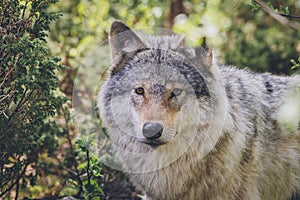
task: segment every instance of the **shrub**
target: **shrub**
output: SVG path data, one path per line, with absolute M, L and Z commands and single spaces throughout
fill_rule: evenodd
M 50 22 L 55 20 L 60 16 L 56 14 L 45 12 L 49 5 L 56 2 L 55 0 L 46 1 L 42 0 L 10 0 L 8 1 L 1 1 L 0 14 L 0 144 L 1 148 L 0 155 L 0 197 L 4 197 L 8 195 L 10 191 L 14 190 L 16 199 L 21 188 L 30 185 L 35 185 L 37 174 L 36 168 L 38 159 L 40 155 L 46 156 L 50 157 L 57 148 L 57 140 L 62 131 L 56 123 L 54 117 L 66 99 L 57 89 L 58 80 L 56 76 L 56 71 L 62 69 L 62 66 L 58 64 L 59 59 L 51 55 L 46 45 L 46 38 Z

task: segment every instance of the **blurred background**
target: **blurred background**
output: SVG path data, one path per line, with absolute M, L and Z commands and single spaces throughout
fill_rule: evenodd
M 119 1 L 87 0 L 65 0 L 61 1 L 47 0 L 3 0 L 0 9 L 0 130 L 0 199 L 57 199 L 61 198 L 94 199 L 139 199 L 140 192 L 135 190 L 124 173 L 109 168 L 101 164 L 101 159 L 110 159 L 108 155 L 100 158 L 89 153 L 91 148 L 95 143 L 95 136 L 99 129 L 106 135 L 105 129 L 99 126 L 100 122 L 91 120 L 91 110 L 95 110 L 94 98 L 96 93 L 84 84 L 77 84 L 76 93 L 72 94 L 76 80 L 87 80 L 90 75 L 97 72 L 100 80 L 101 73 L 106 69 L 94 65 L 88 70 L 83 70 L 87 59 L 94 63 L 103 58 L 90 54 L 101 45 L 106 45 L 110 25 L 114 19 L 119 19 L 133 29 L 149 27 L 163 27 L 186 35 L 195 41 L 191 46 L 200 46 L 205 42 L 216 50 L 220 63 L 236 66 L 258 72 L 268 72 L 280 75 L 291 75 L 299 72 L 300 42 L 300 0 L 245 1 L 231 0 L 170 0 L 166 1 L 150 0 L 123 0 Z M 75 112 L 80 113 L 78 119 L 83 127 L 78 132 L 74 118 Z M 74 105 L 80 105 L 81 112 L 74 109 Z M 268 13 L 268 9 L 278 15 L 272 16 Z M 94 82 L 88 84 L 97 84 L 97 80 L 89 80 Z M 78 101 L 72 102 L 75 96 Z M 100 139 L 103 144 L 106 139 Z

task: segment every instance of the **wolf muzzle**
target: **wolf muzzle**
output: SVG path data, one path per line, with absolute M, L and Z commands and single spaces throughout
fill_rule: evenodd
M 142 131 L 144 137 L 149 140 L 154 140 L 159 138 L 160 137 L 161 137 L 163 130 L 163 126 L 161 124 L 157 123 L 146 122 L 143 126 Z

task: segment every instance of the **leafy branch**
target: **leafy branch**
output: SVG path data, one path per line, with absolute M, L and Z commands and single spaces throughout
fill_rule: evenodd
M 63 108 L 63 112 L 66 126 L 66 133 L 67 139 L 70 149 L 71 156 L 74 163 L 75 173 L 75 175 L 77 179 L 79 186 L 78 192 L 76 196 L 80 196 L 81 192 L 82 192 L 82 188 L 83 184 L 81 179 L 80 177 L 80 173 L 78 167 L 78 163 L 76 157 L 76 156 L 73 145 L 71 136 L 70 134 L 69 123 L 71 119 L 70 113 L 68 109 L 69 109 L 68 106 L 64 106 Z
M 297 61 L 294 59 L 292 59 L 290 60 L 293 65 L 291 68 L 292 69 L 300 69 L 300 56 Z
M 99 197 L 104 194 L 102 189 L 98 184 L 97 180 L 94 178 L 101 176 L 101 170 L 100 163 L 97 157 L 93 156 L 90 155 L 90 148 L 96 145 L 93 142 L 93 133 L 85 138 L 78 138 L 75 143 L 80 151 L 85 154 L 86 161 L 87 162 L 80 165 L 80 168 L 85 169 L 86 173 L 86 180 L 82 181 L 83 187 L 83 195 L 85 199 L 94 199 L 97 197 Z
M 279 13 L 274 10 L 269 4 L 260 0 L 252 0 L 254 1 L 249 4 L 252 6 L 252 10 L 257 10 L 255 9 L 261 8 L 272 17 L 276 20 L 282 24 L 290 27 L 299 31 L 300 27 L 299 23 L 291 21 L 288 18 L 300 19 L 300 17 L 291 15 L 286 13 Z M 284 11 L 282 6 L 280 10 L 280 11 Z

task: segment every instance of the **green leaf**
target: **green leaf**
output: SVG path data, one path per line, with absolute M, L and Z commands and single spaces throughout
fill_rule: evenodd
M 90 198 L 99 196 L 103 195 L 103 190 L 99 187 L 98 183 L 94 180 L 90 180 L 90 181 L 89 183 L 86 179 L 86 181 L 83 181 L 83 187 L 84 197 L 89 199 Z
M 276 10 L 275 9 L 273 5 L 269 0 L 267 3 L 268 7 L 272 9 L 272 10 Z
M 249 5 L 252 12 L 255 12 L 260 9 L 260 5 L 255 2 L 252 0 L 247 4 Z
M 291 62 L 293 66 L 292 65 L 291 69 L 296 69 L 300 67 L 300 56 L 298 59 L 298 64 L 296 60 L 292 59 L 289 61 Z
M 287 6 L 280 6 L 279 11 L 279 12 L 287 15 L 290 14 L 289 7 Z

